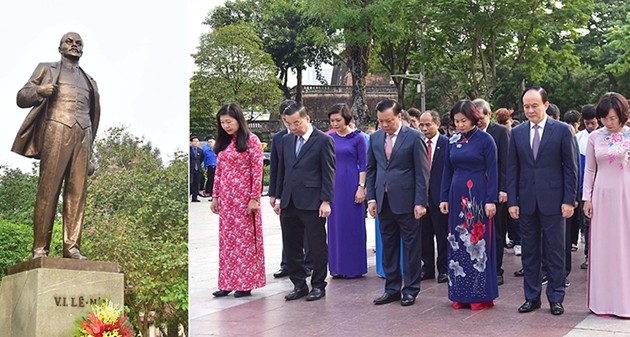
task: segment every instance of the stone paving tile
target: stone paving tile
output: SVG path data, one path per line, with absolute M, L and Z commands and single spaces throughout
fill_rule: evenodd
M 278 219 L 269 206 L 267 198 L 262 197 L 266 268 L 268 285 L 252 292 L 253 296 L 236 299 L 231 296 L 224 298 L 213 298 L 211 294 L 216 289 L 218 261 L 218 217 L 210 213 L 208 201 L 190 204 L 190 254 L 189 258 L 190 302 L 190 336 L 421 336 L 451 336 L 455 335 L 478 336 L 597 336 L 630 336 L 630 320 L 604 319 L 589 314 L 586 305 L 586 271 L 578 269 L 583 257 L 582 249 L 572 254 L 573 270 L 569 277 L 571 281 L 564 303 L 566 311 L 564 315 L 557 317 L 550 314 L 548 302 L 544 298 L 542 308 L 532 313 L 520 314 L 516 311 L 523 301 L 522 278 L 514 277 L 513 272 L 520 268 L 520 258 L 513 255 L 512 250 L 507 250 L 504 258 L 505 284 L 500 287 L 495 307 L 477 312 L 466 309 L 453 310 L 447 298 L 447 286 L 430 280 L 421 282 L 421 291 L 414 306 L 402 308 L 397 302 L 377 307 L 371 301 L 383 292 L 384 282 L 374 271 L 374 233 L 373 220 L 367 220 L 369 272 L 365 277 L 351 280 L 333 280 L 328 277 L 327 296 L 321 300 L 312 302 L 301 300 L 286 302 L 283 297 L 293 288 L 288 278 L 274 279 L 271 274 L 279 268 L 281 248 L 281 234 Z

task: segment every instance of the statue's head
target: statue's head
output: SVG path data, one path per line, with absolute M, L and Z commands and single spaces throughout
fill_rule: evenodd
M 62 56 L 70 59 L 74 59 L 78 60 L 82 56 L 83 50 L 83 41 L 81 37 L 78 33 L 70 32 L 63 35 L 60 41 L 58 49 Z

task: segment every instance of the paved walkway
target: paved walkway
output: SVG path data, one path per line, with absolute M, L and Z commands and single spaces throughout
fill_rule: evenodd
M 190 336 L 419 336 L 452 336 L 456 335 L 477 336 L 569 336 L 573 337 L 592 336 L 630 336 L 630 321 L 612 318 L 600 318 L 590 314 L 586 306 L 586 271 L 578 269 L 583 257 L 581 243 L 579 252 L 573 253 L 573 270 L 570 276 L 571 285 L 567 290 L 564 316 L 554 316 L 549 313 L 547 301 L 543 300 L 543 308 L 528 314 L 517 314 L 517 308 L 523 302 L 522 279 L 511 274 L 520 267 L 520 259 L 507 250 L 504 260 L 505 284 L 499 287 L 500 295 L 494 308 L 479 311 L 453 310 L 447 298 L 447 285 L 429 281 L 422 281 L 422 289 L 414 306 L 402 307 L 396 303 L 380 306 L 373 305 L 372 300 L 383 292 L 384 280 L 376 276 L 374 269 L 374 220 L 368 220 L 368 274 L 364 278 L 352 280 L 333 280 L 328 277 L 327 297 L 315 302 L 296 301 L 286 302 L 283 297 L 293 289 L 288 278 L 274 279 L 272 275 L 279 267 L 281 248 L 281 233 L 278 219 L 268 203 L 268 198 L 262 197 L 267 286 L 253 291 L 253 296 L 244 298 L 213 298 L 211 293 L 216 290 L 218 267 L 218 217 L 210 212 L 208 199 L 202 198 L 200 203 L 190 203 L 189 234 L 189 260 Z

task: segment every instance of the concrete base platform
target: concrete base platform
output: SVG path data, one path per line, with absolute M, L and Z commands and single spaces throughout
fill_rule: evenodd
M 101 300 L 108 299 L 117 304 L 124 305 L 124 275 L 118 272 L 118 266 L 114 263 L 44 257 L 25 262 L 9 268 L 9 275 L 4 277 L 0 285 L 0 330 L 2 335 L 43 337 L 54 336 L 70 336 L 76 320 L 87 312 L 90 304 L 96 304 Z

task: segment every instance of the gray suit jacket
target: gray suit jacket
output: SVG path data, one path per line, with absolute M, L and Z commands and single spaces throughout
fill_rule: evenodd
M 378 213 L 381 212 L 386 183 L 390 210 L 395 214 L 413 213 L 414 205 L 428 206 L 428 183 L 429 177 L 427 151 L 426 146 L 422 140 L 420 132 L 403 125 L 394 145 L 390 161 L 386 159 L 384 148 L 385 140 L 385 134 L 384 130 L 379 130 L 371 135 L 368 150 L 367 181 L 367 194 L 368 200 L 377 200 Z

